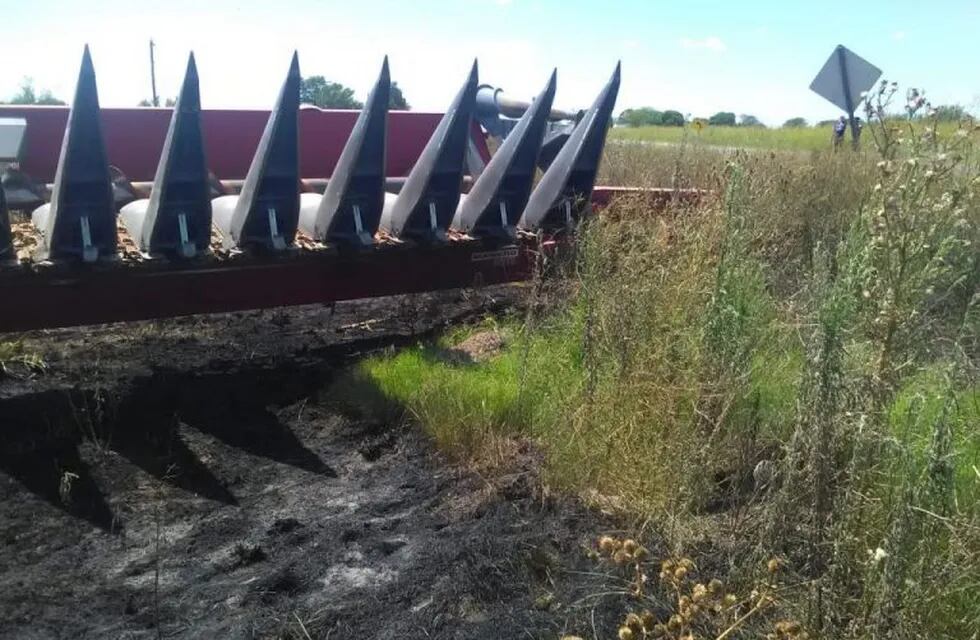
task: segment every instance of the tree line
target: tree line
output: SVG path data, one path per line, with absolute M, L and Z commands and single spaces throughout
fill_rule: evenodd
M 661 111 L 650 107 L 628 108 L 620 113 L 617 119 L 618 124 L 629 127 L 656 126 L 683 126 L 692 120 L 701 120 L 712 126 L 766 127 L 758 118 L 750 114 L 741 114 L 737 116 L 734 112 L 718 112 L 707 118 L 690 119 L 677 110 L 667 110 Z M 957 122 L 969 116 L 967 110 L 959 105 L 940 105 L 930 116 L 942 121 Z M 803 128 L 811 126 L 807 119 L 802 117 L 793 117 L 783 123 L 781 128 Z M 835 119 L 817 121 L 813 126 L 822 127 L 833 125 Z
M 632 127 L 649 126 L 684 126 L 690 119 L 679 111 L 671 109 L 662 111 L 649 107 L 641 107 L 639 108 L 627 109 L 620 113 L 617 120 L 620 125 Z M 763 126 L 761 122 L 756 116 L 749 114 L 743 114 L 736 116 L 735 112 L 719 112 L 704 120 L 710 125 L 721 126 Z
M 363 103 L 356 99 L 353 89 L 336 82 L 329 82 L 322 74 L 303 78 L 300 89 L 300 102 L 328 109 L 363 109 Z M 56 97 L 47 89 L 40 90 L 35 89 L 33 78 L 25 78 L 16 94 L 6 101 L 0 100 L 0 104 L 23 105 L 66 105 L 64 101 Z M 410 106 L 397 82 L 392 82 L 390 89 L 389 108 L 396 110 L 411 110 Z M 145 107 L 154 106 L 150 99 L 143 99 L 136 106 Z M 175 106 L 176 98 L 167 98 L 164 102 L 165 106 L 170 107 Z
M 322 74 L 303 78 L 300 90 L 300 99 L 302 103 L 311 104 L 321 108 L 332 109 L 363 109 L 363 103 L 355 98 L 354 90 L 340 83 L 328 81 Z M 389 109 L 400 110 L 410 110 L 411 108 L 397 82 L 392 82 L 390 87 L 389 104 Z
M 33 79 L 28 77 L 23 79 L 19 91 L 7 101 L 0 101 L 0 104 L 23 105 L 65 105 L 65 102 L 55 97 L 50 90 L 45 89 L 38 91 L 35 89 Z
M 340 83 L 329 81 L 322 75 L 314 75 L 302 79 L 300 90 L 300 101 L 304 103 L 327 109 L 348 109 L 355 110 L 363 108 L 363 103 L 356 98 L 354 90 Z M 617 124 L 630 127 L 655 126 L 683 126 L 690 121 L 690 117 L 675 109 L 659 110 L 651 107 L 627 108 L 618 115 Z M 32 77 L 23 78 L 19 91 L 6 101 L 0 100 L 0 104 L 23 105 L 66 105 L 65 101 L 55 97 L 49 89 L 36 90 Z M 721 111 L 707 118 L 697 118 L 713 126 L 765 127 L 755 115 Z M 957 122 L 971 116 L 963 105 L 938 105 L 930 115 L 941 121 Z M 410 106 L 397 82 L 391 82 L 389 108 L 396 110 L 411 110 Z M 783 123 L 781 128 L 804 128 L 811 125 L 804 117 L 793 117 Z M 813 126 L 822 127 L 833 125 L 835 119 L 817 121 Z M 164 105 L 171 107 L 175 104 L 175 98 L 167 98 Z M 152 106 L 151 100 L 144 99 L 137 106 Z

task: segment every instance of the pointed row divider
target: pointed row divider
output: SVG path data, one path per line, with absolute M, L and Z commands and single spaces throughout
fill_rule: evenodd
M 386 56 L 378 79 L 357 119 L 323 195 L 312 193 L 301 193 L 300 228 L 318 241 L 358 247 L 373 245 L 381 217 L 385 199 L 387 120 L 391 84 L 388 60 Z
M 80 260 L 84 262 L 95 262 L 102 259 L 115 259 L 117 243 L 116 214 L 112 183 L 102 129 L 95 75 L 90 53 L 86 44 L 74 97 L 68 118 L 50 202 L 38 207 L 32 214 L 32 222 L 43 234 L 37 257 L 43 260 Z
M 553 71 L 547 84 L 520 119 L 490 161 L 469 192 L 461 197 L 452 227 L 478 237 L 492 237 L 505 241 L 513 240 L 517 221 L 529 198 L 535 176 L 538 156 L 556 90 L 557 72 Z
M 380 229 L 393 236 L 427 243 L 446 241 L 447 230 L 455 214 L 461 191 L 467 147 L 478 84 L 478 67 L 475 59 L 470 73 L 426 145 L 397 196 L 387 196 Z
M 212 201 L 213 219 L 222 235 L 226 247 L 279 251 L 291 248 L 294 242 L 299 220 L 300 196 L 298 137 L 298 115 L 301 79 L 297 54 L 294 52 L 287 77 L 271 112 L 240 193 L 235 196 L 222 196 Z
M 209 177 L 202 136 L 199 82 L 194 55 L 190 53 L 183 82 L 171 119 L 149 198 L 135 201 L 123 207 L 120 212 L 122 221 L 142 252 L 152 255 L 164 255 L 170 257 L 191 258 L 209 251 L 212 218 Z
M 570 226 L 590 210 L 589 200 L 595 181 L 620 83 L 621 64 L 617 64 L 613 74 L 554 159 L 531 195 L 519 221 L 519 227 L 532 231 L 560 229 Z
M 397 195 L 384 193 L 388 105 L 391 83 L 387 56 L 323 194 L 300 193 L 298 112 L 301 77 L 296 52 L 270 115 L 239 195 L 213 195 L 213 177 L 208 173 L 202 133 L 199 81 L 193 53 L 189 56 L 184 81 L 171 119 L 149 198 L 133 201 L 122 208 L 121 219 L 143 253 L 186 259 L 209 251 L 212 221 L 221 233 L 226 247 L 279 251 L 293 247 L 298 228 L 318 241 L 360 247 L 373 245 L 376 231 L 381 230 L 394 237 L 428 243 L 445 241 L 450 226 L 473 236 L 511 242 L 518 227 L 530 230 L 565 228 L 587 212 L 620 82 L 619 65 L 548 167 L 538 185 L 532 189 L 556 87 L 555 71 L 466 195 L 460 194 L 479 78 L 476 61 Z M 86 46 L 60 155 L 51 201 L 33 211 L 32 220 L 43 235 L 39 259 L 74 259 L 89 262 L 116 257 L 116 217 L 111 174 L 102 133 L 94 69 Z M 0 262 L 14 255 L 8 212 L 0 190 Z

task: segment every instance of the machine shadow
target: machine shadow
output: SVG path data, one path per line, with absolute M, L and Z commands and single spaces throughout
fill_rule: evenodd
M 232 417 L 225 415 L 217 415 L 210 411 L 203 411 L 190 414 L 183 414 L 182 419 L 185 424 L 203 433 L 211 435 L 229 446 L 240 449 L 250 454 L 293 466 L 315 474 L 336 477 L 337 472 L 306 447 L 292 431 L 273 414 L 263 407 L 254 407 L 251 411 Z
M 15 456 L 7 454 L 0 455 L 0 470 L 14 478 L 29 491 L 67 514 L 84 520 L 106 532 L 121 533 L 122 526 L 113 513 L 105 497 L 94 480 L 90 467 L 81 457 L 77 443 L 63 443 L 24 453 L 19 453 Z
M 237 499 L 220 480 L 199 458 L 188 446 L 183 438 L 175 421 L 171 420 L 164 424 L 156 425 L 149 429 L 129 430 L 115 436 L 112 442 L 112 449 L 144 471 L 161 481 L 204 498 L 230 505 L 238 504 Z
M 285 381 L 280 388 L 274 380 L 257 379 L 250 376 L 231 380 L 231 384 L 221 389 L 208 389 L 206 398 L 202 397 L 203 387 L 188 388 L 179 400 L 179 413 L 181 422 L 226 444 L 254 455 L 297 467 L 314 474 L 336 477 L 337 472 L 306 447 L 291 429 L 269 407 L 286 405 L 307 394 L 301 389 L 293 389 Z M 275 393 L 270 394 L 268 386 L 278 387 Z

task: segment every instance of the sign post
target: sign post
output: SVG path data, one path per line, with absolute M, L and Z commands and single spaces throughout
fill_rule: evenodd
M 846 112 L 851 130 L 853 147 L 857 150 L 860 133 L 855 115 L 856 109 L 861 100 L 861 94 L 869 90 L 881 75 L 882 71 L 842 45 L 838 45 L 810 85 L 809 88 Z
M 859 142 L 859 134 L 855 117 L 855 107 L 849 84 L 849 80 L 845 50 L 843 46 L 838 45 L 835 51 L 838 60 L 846 112 L 847 112 L 852 138 L 852 147 L 857 151 Z

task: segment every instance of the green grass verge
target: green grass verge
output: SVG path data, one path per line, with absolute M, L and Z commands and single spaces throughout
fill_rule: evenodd
M 767 149 L 790 151 L 832 151 L 832 127 L 768 128 L 758 127 L 706 126 L 699 131 L 691 125 L 680 127 L 655 126 L 633 127 L 615 127 L 610 134 L 610 139 L 614 140 L 711 146 L 738 148 Z M 944 135 L 951 134 L 957 127 L 957 123 L 941 123 L 940 130 Z M 866 146 L 871 146 L 873 142 L 870 138 L 863 141 Z
M 754 127 L 707 126 L 699 132 L 690 125 L 682 127 L 647 126 L 634 128 L 626 127 L 617 127 L 612 130 L 610 136 L 612 140 L 637 141 L 659 143 L 682 144 L 743 148 L 811 151 L 832 150 L 832 131 L 830 127 L 817 127 L 778 129 Z

